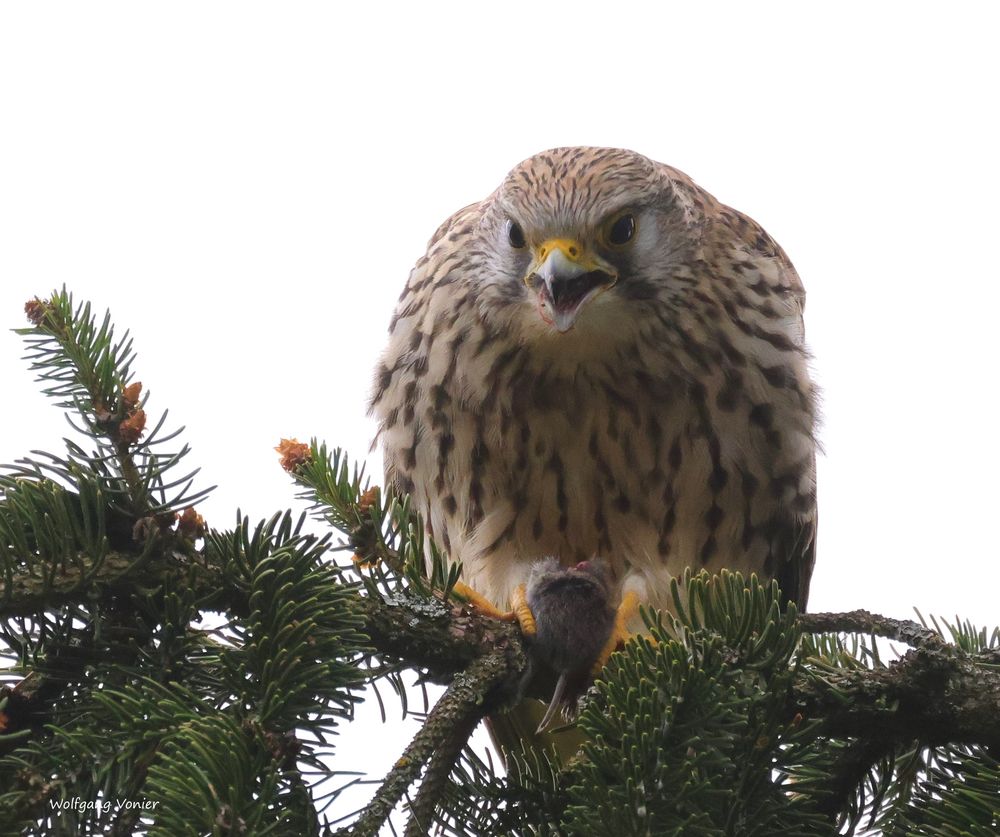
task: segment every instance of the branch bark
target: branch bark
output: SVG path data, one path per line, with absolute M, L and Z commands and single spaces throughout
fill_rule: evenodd
M 791 709 L 807 717 L 821 717 L 830 735 L 879 741 L 916 742 L 929 746 L 959 743 L 1000 747 L 1000 673 L 983 665 L 981 659 L 946 644 L 941 648 L 915 648 L 883 668 L 817 672 L 806 670 L 793 687 Z
M 903 642 L 915 647 L 927 647 L 941 650 L 949 645 L 936 631 L 909 620 L 900 620 L 871 613 L 865 610 L 860 609 L 842 613 L 808 613 L 799 615 L 798 624 L 804 633 L 860 633 L 879 636 Z
M 445 780 L 467 739 L 481 718 L 501 704 L 507 691 L 506 685 L 518 672 L 524 661 L 516 654 L 508 656 L 503 648 L 473 661 L 465 671 L 454 678 L 445 693 L 432 710 L 421 728 L 383 781 L 371 802 L 352 825 L 340 833 L 357 837 L 374 837 L 408 788 L 416 781 L 428 760 L 432 762 L 411 809 L 411 818 L 406 830 L 406 835 L 419 835 L 429 831 L 441 783 Z

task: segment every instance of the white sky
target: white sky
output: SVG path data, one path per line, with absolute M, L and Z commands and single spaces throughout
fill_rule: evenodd
M 212 526 L 229 527 L 239 506 L 256 519 L 293 504 L 293 492 L 271 449 L 281 436 L 320 437 L 364 457 L 373 429 L 364 412 L 370 377 L 396 298 L 429 236 L 450 212 L 489 193 L 518 160 L 556 144 L 626 146 L 683 169 L 722 200 L 759 220 L 790 254 L 808 288 L 807 330 L 823 400 L 819 557 L 811 594 L 812 610 L 863 608 L 905 618 L 912 608 L 996 626 L 1000 552 L 993 526 L 1000 509 L 996 365 L 1000 278 L 996 257 L 999 179 L 997 7 L 986 3 L 495 3 L 491 4 L 174 3 L 4 4 L 0 9 L 0 385 L 4 407 L 0 462 L 36 449 L 58 450 L 67 425 L 26 373 L 19 339 L 5 329 L 23 325 L 22 302 L 63 283 L 134 332 L 138 377 L 152 392 L 151 407 L 184 424 L 206 484 L 220 485 L 202 509 Z M 395 756 L 404 739 L 387 731 L 386 756 Z

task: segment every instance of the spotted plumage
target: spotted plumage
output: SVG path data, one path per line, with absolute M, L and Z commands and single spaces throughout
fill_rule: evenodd
M 466 582 L 503 608 L 538 559 L 552 555 L 568 566 L 600 555 L 609 568 L 616 601 L 628 589 L 655 606 L 666 606 L 670 578 L 688 567 L 752 571 L 779 580 L 786 594 L 805 606 L 814 553 L 815 495 L 814 393 L 808 374 L 802 322 L 804 291 L 784 251 L 752 220 L 717 201 L 681 172 L 626 150 L 562 147 L 521 162 L 487 199 L 459 210 L 440 227 L 410 276 L 391 322 L 389 342 L 377 370 L 372 399 L 390 487 L 411 494 L 435 540 L 464 565 Z

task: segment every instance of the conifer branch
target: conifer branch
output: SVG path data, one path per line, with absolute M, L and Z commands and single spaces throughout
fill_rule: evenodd
M 520 630 L 516 625 L 483 616 L 463 606 L 445 603 L 438 599 L 420 599 L 402 596 L 386 600 L 369 595 L 358 597 L 357 606 L 364 619 L 365 631 L 372 645 L 381 654 L 401 660 L 408 666 L 420 669 L 431 682 L 449 683 L 455 674 L 466 669 L 474 662 L 500 649 L 521 664 L 512 668 L 511 676 L 517 678 L 528 665 Z
M 794 680 L 789 710 L 799 712 L 807 718 L 820 718 L 829 735 L 872 741 L 918 742 L 926 746 L 960 743 L 1000 748 L 1000 674 L 991 663 L 984 665 L 981 656 L 967 654 L 954 646 L 945 644 L 932 650 L 925 647 L 912 650 L 882 668 L 812 672 Z
M 439 743 L 432 754 L 414 800 L 410 805 L 410 815 L 403 837 L 419 837 L 430 832 L 436 810 L 449 775 L 477 725 L 487 713 L 489 707 L 483 707 L 483 711 L 469 711 L 454 718 L 452 726 L 445 730 L 446 735 Z
M 4 617 L 29 616 L 87 600 L 88 591 L 99 590 L 102 597 L 113 597 L 155 588 L 165 580 L 190 571 L 201 579 L 194 584 L 206 595 L 219 597 L 218 575 L 210 568 L 193 560 L 190 554 L 170 550 L 169 555 L 157 554 L 158 550 L 145 550 L 137 554 L 112 551 L 102 557 L 99 564 L 89 555 L 80 552 L 77 561 L 64 567 L 50 577 L 41 577 L 24 572 L 10 574 L 6 580 L 0 580 L 0 611 Z
M 903 642 L 913 647 L 924 647 L 940 650 L 948 646 L 939 633 L 915 622 L 887 617 L 860 609 L 842 613 L 828 612 L 799 614 L 799 624 L 803 632 L 828 633 L 857 633 L 878 636 Z
M 437 756 L 433 772 L 429 774 L 432 789 L 426 794 L 418 793 L 407 834 L 423 832 L 413 829 L 428 828 L 442 777 L 447 775 L 470 734 L 481 718 L 498 706 L 504 693 L 510 698 L 509 683 L 521 671 L 516 658 L 512 659 L 501 649 L 473 661 L 465 671 L 454 678 L 445 693 L 431 711 L 421 728 L 387 775 L 372 800 L 356 821 L 340 833 L 354 837 L 375 837 L 395 806 L 420 774 L 427 762 Z

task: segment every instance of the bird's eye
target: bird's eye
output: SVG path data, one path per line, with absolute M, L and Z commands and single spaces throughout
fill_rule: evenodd
M 607 233 L 607 239 L 610 244 L 614 246 L 623 246 L 633 238 L 636 226 L 634 216 L 627 213 L 618 217 L 610 226 Z
M 508 239 L 512 247 L 516 249 L 523 249 L 526 245 L 526 239 L 523 231 L 520 225 L 516 222 L 512 220 L 508 220 L 506 226 Z

